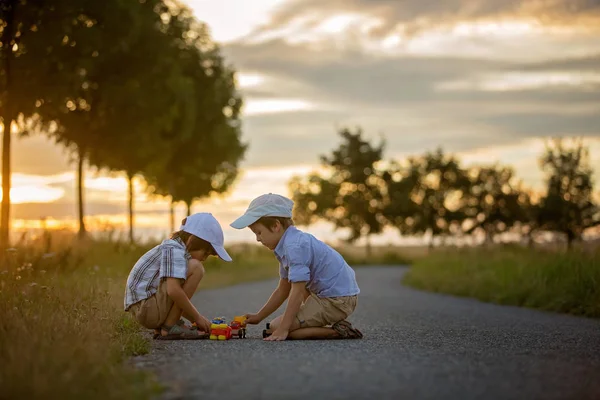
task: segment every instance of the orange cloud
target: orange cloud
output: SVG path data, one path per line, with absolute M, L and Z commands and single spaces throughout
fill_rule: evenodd
M 453 25 L 460 22 L 508 19 L 521 19 L 534 20 L 544 25 L 561 25 L 579 29 L 584 28 L 598 30 L 600 26 L 600 2 L 596 0 L 491 0 L 483 1 L 461 0 L 449 0 L 434 2 L 425 2 L 417 0 L 399 2 L 395 0 L 294 0 L 281 6 L 268 23 L 255 30 L 250 36 L 258 36 L 275 31 L 281 31 L 296 23 L 298 31 L 314 30 L 325 20 L 340 14 L 362 14 L 378 21 L 375 25 L 371 24 L 368 34 L 381 38 L 399 32 L 408 37 L 423 30 L 442 25 Z

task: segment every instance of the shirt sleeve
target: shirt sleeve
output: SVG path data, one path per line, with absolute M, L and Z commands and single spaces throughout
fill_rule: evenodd
M 297 245 L 289 248 L 288 251 L 288 257 L 289 267 L 288 278 L 290 282 L 302 282 L 310 280 L 310 252 L 308 246 L 304 245 Z
M 288 272 L 286 268 L 285 267 L 281 261 L 279 264 L 279 274 L 281 279 L 288 279 Z
M 163 246 L 161 253 L 160 268 L 160 278 L 174 278 L 187 279 L 187 260 L 185 251 L 171 246 Z

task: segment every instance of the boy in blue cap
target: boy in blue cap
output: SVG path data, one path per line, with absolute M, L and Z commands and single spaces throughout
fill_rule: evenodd
M 351 325 L 346 319 L 355 309 L 360 291 L 353 271 L 340 254 L 328 245 L 309 234 L 299 230 L 293 225 L 292 216 L 293 201 L 283 196 L 270 193 L 258 197 L 251 202 L 245 214 L 233 222 L 231 226 L 237 229 L 250 228 L 256 236 L 256 240 L 274 252 L 279 264 L 280 282 L 267 302 L 256 314 L 246 314 L 248 324 L 258 324 L 278 309 L 287 298 L 288 303 L 284 314 L 276 318 L 270 323 L 265 340 L 274 341 L 293 339 L 361 338 L 363 334 Z

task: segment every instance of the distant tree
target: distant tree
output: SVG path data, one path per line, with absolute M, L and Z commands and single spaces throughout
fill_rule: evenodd
M 418 205 L 410 233 L 417 234 L 424 234 L 429 233 L 431 238 L 429 246 L 433 247 L 435 237 L 446 236 L 460 231 L 460 227 L 465 219 L 464 208 L 464 196 L 467 192 L 470 184 L 465 171 L 460 165 L 458 159 L 453 156 L 446 154 L 440 148 L 436 151 L 427 153 L 423 156 L 412 160 L 413 175 L 420 177 L 410 198 Z
M 309 225 L 321 219 L 326 220 L 328 212 L 336 207 L 336 201 L 339 190 L 339 185 L 330 181 L 316 172 L 314 172 L 305 177 L 299 176 L 293 176 L 288 183 L 289 190 L 292 194 L 292 198 L 295 204 L 293 212 L 293 218 L 295 223 L 299 225 Z
M 468 171 L 470 182 L 469 191 L 465 195 L 465 203 L 464 212 L 471 226 L 464 232 L 470 234 L 481 230 L 485 235 L 486 241 L 493 242 L 495 235 L 508 231 L 519 223 L 524 224 L 528 222 L 527 208 L 530 202 L 528 194 L 520 188 L 520 184 L 516 179 L 512 168 L 495 166 L 475 167 Z
M 417 234 L 419 228 L 416 224 L 419 211 L 419 205 L 414 197 L 419 186 L 420 178 L 419 164 L 412 158 L 408 160 L 408 165 L 404 166 L 394 160 L 383 172 L 382 178 L 385 183 L 385 199 L 384 203 L 383 214 L 390 225 L 396 227 L 400 233 L 406 235 Z
M 586 229 L 600 225 L 600 211 L 593 199 L 593 172 L 589 164 L 589 151 L 580 138 L 569 143 L 560 137 L 546 142 L 546 150 L 540 159 L 540 163 L 547 176 L 547 192 L 541 201 L 538 215 L 540 228 L 545 230 L 563 233 L 566 237 L 569 249 L 574 241 L 580 239 Z
M 290 186 L 296 206 L 296 215 L 303 222 L 309 222 L 317 218 L 322 218 L 334 224 L 335 228 L 346 228 L 351 232 L 346 240 L 353 242 L 362 237 L 366 239 L 367 255 L 371 254 L 370 235 L 380 233 L 383 229 L 385 221 L 383 214 L 383 182 L 377 171 L 377 165 L 381 160 L 385 145 L 383 141 L 376 147 L 362 137 L 363 131 L 359 128 L 353 132 L 349 129 L 343 129 L 339 131 L 343 143 L 328 156 L 321 156 L 322 165 L 327 172 L 326 176 L 311 174 L 305 182 L 298 178 L 290 180 Z

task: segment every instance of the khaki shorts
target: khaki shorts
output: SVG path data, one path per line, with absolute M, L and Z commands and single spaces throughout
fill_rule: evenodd
M 349 296 L 321 298 L 312 292 L 301 305 L 300 310 L 297 315 L 301 327 L 321 327 L 333 324 L 337 322 L 345 319 L 356 309 L 358 295 Z
M 148 298 L 132 305 L 129 310 L 139 323 L 143 326 L 150 329 L 158 329 L 162 327 L 174 303 L 167 293 L 167 288 L 166 279 L 163 279 L 156 293 Z

